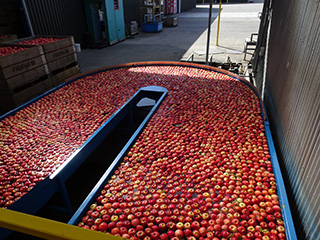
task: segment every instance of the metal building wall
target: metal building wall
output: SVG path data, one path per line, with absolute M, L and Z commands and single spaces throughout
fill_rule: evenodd
M 292 211 L 295 218 L 296 232 L 300 239 L 320 239 L 320 130 L 320 69 L 319 65 L 320 57 L 320 0 L 287 0 L 277 1 L 273 0 L 272 17 L 266 75 L 265 98 L 265 103 L 270 120 L 278 150 L 277 152 L 282 163 L 289 189 Z
M 34 32 L 37 35 L 71 35 L 75 37 L 75 42 L 82 43 L 83 41 L 83 34 L 88 31 L 84 7 L 83 0 L 25 0 Z
M 181 12 L 187 11 L 191 9 L 196 7 L 196 0 L 180 0 L 181 2 Z
M 124 12 L 124 18 L 127 32 L 129 33 L 130 28 L 131 24 L 131 21 L 136 21 L 140 24 L 138 25 L 141 26 L 141 22 L 140 7 L 140 0 L 123 0 Z

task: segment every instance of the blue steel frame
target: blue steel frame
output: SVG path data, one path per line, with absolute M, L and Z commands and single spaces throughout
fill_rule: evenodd
M 110 70 L 122 68 L 153 65 L 164 66 L 178 66 L 205 69 L 225 74 L 238 80 L 245 84 L 255 93 L 259 100 L 261 111 L 261 115 L 264 121 L 265 130 L 269 148 L 272 163 L 277 185 L 277 192 L 280 201 L 287 238 L 291 240 L 296 240 L 297 238 L 289 203 L 275 148 L 270 129 L 270 125 L 265 110 L 263 102 L 256 88 L 250 83 L 237 75 L 227 71 L 208 66 L 191 63 L 175 62 L 138 62 L 136 63 L 131 63 L 99 69 L 82 74 L 74 78 L 70 79 L 70 82 L 61 85 L 53 89 L 0 117 L 0 121 L 5 118 L 14 114 L 18 111 L 22 109 L 43 97 L 72 82 L 84 77 Z M 75 171 L 77 166 L 73 166 L 69 160 L 67 164 L 63 164 L 58 170 L 67 175 L 54 174 L 39 183 L 27 194 L 18 201 L 8 208 L 10 209 L 20 211 L 27 213 L 33 213 L 40 209 L 63 184 L 66 179 Z M 111 176 L 121 162 L 121 159 L 135 141 L 138 136 L 139 135 L 135 133 L 122 150 L 88 196 L 70 220 L 68 224 L 75 224 L 84 214 L 84 212 L 88 205 L 94 201 L 99 189 Z M 88 150 L 94 151 L 93 150 L 94 145 L 89 143 L 93 139 L 90 137 L 85 144 L 89 144 L 88 148 L 79 147 L 77 154 L 81 148 L 84 153 Z M 64 198 L 68 201 L 67 192 Z M 0 227 L 0 236 L 2 236 L 2 230 Z M 55 181 L 52 180 L 60 178 L 62 179 Z M 140 133 L 143 129 L 139 127 Z M 53 182 L 55 184 L 49 184 Z
M 286 233 L 287 238 L 291 240 L 296 240 L 297 238 L 295 230 L 294 223 L 292 217 L 289 203 L 284 183 L 279 163 L 275 149 L 274 143 L 272 138 L 269 121 L 265 121 L 264 123 L 265 127 L 265 130 L 269 148 L 272 163 L 275 177 L 277 185 L 277 193 L 279 197 L 281 208 L 282 210 Z

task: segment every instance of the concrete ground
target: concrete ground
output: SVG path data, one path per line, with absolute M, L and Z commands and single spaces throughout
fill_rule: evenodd
M 145 61 L 184 61 L 193 53 L 195 60 L 205 62 L 205 58 L 207 39 L 207 33 L 209 10 L 209 4 L 198 4 L 195 8 L 183 13 L 175 14 L 178 18 L 178 26 L 174 27 L 164 27 L 162 31 L 158 33 L 146 33 L 142 32 L 117 44 L 100 49 L 83 49 L 78 55 L 78 60 L 82 73 L 91 70 L 103 67 L 132 62 Z M 222 63 L 227 61 L 228 56 L 235 63 L 241 63 L 245 64 L 249 61 L 242 60 L 244 56 L 243 51 L 246 38 L 250 37 L 251 33 L 257 33 L 259 29 L 260 20 L 258 16 L 263 7 L 263 0 L 254 0 L 249 3 L 223 3 L 222 6 L 220 22 L 220 30 L 218 42 L 218 47 L 216 44 L 217 28 L 219 8 L 219 4 L 214 4 L 212 11 L 212 18 L 209 53 L 212 54 L 212 62 Z M 250 55 L 248 55 L 246 60 L 250 60 Z

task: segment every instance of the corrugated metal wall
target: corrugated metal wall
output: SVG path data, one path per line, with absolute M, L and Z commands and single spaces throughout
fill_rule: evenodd
M 273 7 L 268 56 L 268 62 L 266 75 L 265 102 L 273 130 L 274 138 L 277 144 L 277 152 L 285 170 L 285 177 L 287 182 L 293 215 L 300 217 L 295 217 L 296 230 L 299 238 L 320 240 L 320 130 L 320 69 L 319 65 L 320 57 L 320 0 L 283 0 L 281 1 L 273 1 Z
M 75 37 L 75 42 L 82 43 L 83 39 L 83 34 L 88 31 L 85 13 L 83 0 L 25 0 L 34 32 L 37 35 L 71 35 Z
M 141 26 L 141 22 L 140 7 L 140 0 L 123 0 L 124 14 L 124 16 L 125 24 L 127 28 L 127 31 L 128 33 L 131 25 L 131 21 L 136 21 L 140 24 L 138 25 Z
M 180 0 L 181 2 L 181 12 L 187 11 L 191 9 L 196 7 L 196 0 Z

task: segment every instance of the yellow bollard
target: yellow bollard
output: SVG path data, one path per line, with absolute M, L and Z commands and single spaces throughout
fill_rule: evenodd
M 204 0 L 202 0 L 202 4 L 204 4 Z
M 221 0 L 220 0 L 219 5 L 219 9 L 218 22 L 217 31 L 216 46 L 218 46 L 219 34 L 220 26 L 220 22 L 221 8 Z

